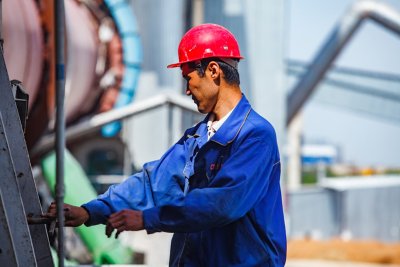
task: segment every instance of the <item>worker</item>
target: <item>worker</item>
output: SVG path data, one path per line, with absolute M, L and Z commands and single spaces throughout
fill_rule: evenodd
M 270 123 L 254 111 L 246 97 L 241 93 L 237 62 L 242 58 L 236 38 L 225 28 L 215 24 L 203 24 L 190 29 L 183 37 L 178 47 L 179 62 L 168 66 L 168 68 L 180 67 L 186 83 L 186 94 L 192 98 L 200 112 L 208 115 L 200 123 L 186 130 L 182 138 L 165 153 L 159 160 L 144 164 L 142 171 L 131 176 L 120 184 L 111 186 L 104 194 L 80 207 L 65 204 L 65 226 L 106 224 L 106 234 L 110 237 L 115 229 L 116 237 L 123 231 L 131 231 L 146 230 L 148 234 L 159 232 L 169 232 L 174 233 L 171 243 L 170 266 L 210 266 L 214 267 L 237 266 L 284 266 L 286 259 L 286 239 L 280 185 L 280 159 L 275 132 Z M 54 203 L 49 207 L 47 215 L 55 217 L 56 207 Z

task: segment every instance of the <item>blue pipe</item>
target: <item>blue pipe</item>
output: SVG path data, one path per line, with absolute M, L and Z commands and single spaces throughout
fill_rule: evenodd
M 116 109 L 127 105 L 132 102 L 135 94 L 139 77 L 143 55 L 137 23 L 131 7 L 127 0 L 104 0 L 104 2 L 108 8 L 115 22 L 122 41 L 123 55 L 123 61 L 125 68 L 121 88 L 116 102 L 114 105 L 114 109 Z M 121 130 L 121 122 L 117 121 L 103 126 L 101 132 L 104 137 L 113 137 Z

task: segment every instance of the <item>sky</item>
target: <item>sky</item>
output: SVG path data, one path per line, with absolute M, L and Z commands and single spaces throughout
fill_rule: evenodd
M 339 146 L 342 159 L 345 162 L 367 167 L 390 166 L 400 167 L 400 122 L 396 123 L 328 105 L 310 101 L 306 104 L 303 115 L 304 137 L 305 142 L 321 141 Z M 290 0 L 288 8 L 289 12 L 288 58 L 310 62 L 333 29 L 336 23 L 345 13 L 354 1 L 350 0 L 327 1 L 311 0 Z M 396 35 L 374 22 L 369 20 L 364 22 L 336 60 L 334 65 L 373 71 L 385 72 L 400 75 L 400 35 Z M 381 1 L 393 7 L 400 12 L 400 1 L 396 0 Z

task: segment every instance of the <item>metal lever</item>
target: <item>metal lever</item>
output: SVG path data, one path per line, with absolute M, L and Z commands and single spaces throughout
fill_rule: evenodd
M 49 240 L 52 245 L 55 239 L 55 231 L 57 223 L 57 218 L 50 218 L 41 216 L 35 216 L 32 214 L 28 214 L 27 219 L 28 224 L 30 225 L 41 224 L 45 224 L 47 225 L 48 233 Z

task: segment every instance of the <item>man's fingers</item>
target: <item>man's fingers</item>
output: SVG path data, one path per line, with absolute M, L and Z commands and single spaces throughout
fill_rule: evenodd
M 110 215 L 109 217 L 109 221 L 117 220 L 122 217 L 124 216 L 124 210 L 120 210 L 122 211 L 119 211 Z
M 65 207 L 64 210 L 64 216 L 67 221 L 69 218 L 73 218 L 73 216 L 71 214 L 71 209 L 69 207 Z
M 44 217 L 51 218 L 55 218 L 57 215 L 56 209 L 48 209 L 46 213 L 43 214 Z
M 118 238 L 119 234 L 124 231 L 126 230 L 124 211 L 121 211 L 111 214 L 108 220 L 106 227 L 106 234 L 109 238 L 111 236 L 114 229 L 117 230 L 115 237 L 116 238 Z
M 122 233 L 124 230 L 125 232 L 125 227 L 124 226 L 122 227 L 117 229 L 117 231 L 115 236 L 116 240 L 119 236 L 121 232 Z
M 109 223 L 107 223 L 106 228 L 106 233 L 107 237 L 110 237 L 114 229 Z
M 125 230 L 125 223 L 124 218 L 114 216 L 114 218 L 108 220 L 106 228 L 106 234 L 109 238 L 115 228 L 117 231 L 115 238 L 118 238 L 118 236 L 121 232 Z
M 113 218 L 109 218 L 108 221 L 108 223 L 112 225 L 115 228 L 119 226 L 120 224 L 124 224 L 125 218 L 126 217 L 120 216 L 114 216 Z
M 72 219 L 73 220 L 66 218 L 65 217 L 64 224 L 65 226 L 70 227 L 75 227 L 79 224 L 78 223 L 77 221 Z
M 53 218 L 57 217 L 57 210 L 55 205 L 52 205 L 48 208 L 47 213 L 44 213 L 43 216 L 49 218 Z M 64 215 L 65 217 L 69 217 L 70 215 L 70 209 L 71 208 L 68 207 L 64 208 Z
M 121 227 L 125 226 L 125 222 L 123 221 L 116 221 L 118 222 L 110 223 L 110 225 L 115 229 L 119 229 Z
M 46 213 L 45 213 L 41 216 L 48 218 L 56 218 L 56 213 L 50 212 L 51 213 L 48 212 Z
M 40 216 L 47 218 L 56 219 L 57 217 L 57 212 L 56 207 L 54 203 L 54 201 L 48 208 L 46 213 L 44 213 Z
M 107 222 L 107 227 L 106 232 L 107 236 L 111 237 L 112 230 L 117 230 L 116 237 L 117 239 L 119 235 L 119 234 L 124 231 L 135 231 L 144 229 L 143 224 L 142 213 L 141 211 L 131 210 L 126 209 L 115 213 L 111 214 Z

